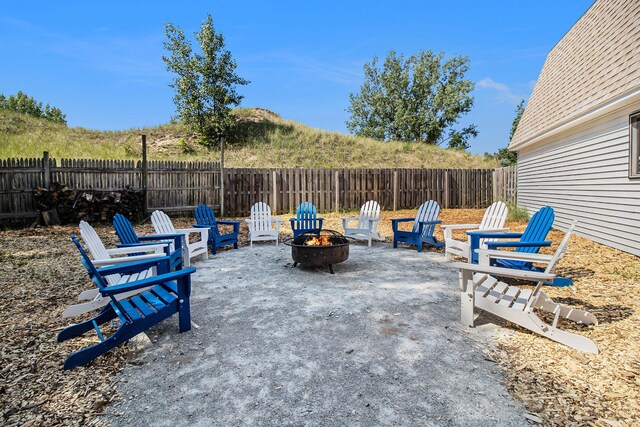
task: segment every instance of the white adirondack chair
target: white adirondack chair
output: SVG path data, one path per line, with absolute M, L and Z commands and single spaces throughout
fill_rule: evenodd
M 248 225 L 249 231 L 250 246 L 252 247 L 253 241 L 264 241 L 275 240 L 277 247 L 279 238 L 279 234 L 281 226 L 281 220 L 278 218 L 272 218 L 271 209 L 265 202 L 258 202 L 251 207 L 250 214 L 250 219 L 245 219 Z
M 165 248 L 169 243 L 120 248 L 107 249 L 93 227 L 85 221 L 80 221 L 80 232 L 83 240 L 93 258 L 93 262 L 96 267 L 101 267 L 150 259 L 165 256 Z M 79 293 L 78 300 L 87 301 L 73 305 L 64 310 L 62 317 L 74 317 L 103 307 L 110 302 L 110 298 L 102 296 L 97 288 Z M 155 269 L 153 268 L 130 275 L 124 275 L 116 274 L 105 277 L 109 286 L 126 283 L 131 281 L 140 280 L 156 274 Z M 117 295 L 118 299 L 127 298 L 142 292 L 149 288 L 145 288 Z M 125 256 L 129 254 L 137 254 L 130 256 Z M 115 255 L 126 255 L 120 257 Z
M 505 203 L 499 201 L 494 203 L 487 208 L 480 224 L 462 224 L 440 225 L 443 229 L 445 242 L 445 258 L 448 262 L 451 258 L 451 255 L 457 255 L 466 258 L 468 261 L 471 257 L 469 238 L 465 241 L 461 241 L 453 239 L 453 230 L 462 230 L 473 231 L 471 230 L 494 232 L 505 232 L 509 230 L 508 228 L 503 228 L 507 217 L 508 209 Z M 485 239 L 481 241 L 481 248 L 483 242 L 492 239 Z
M 164 212 L 157 210 L 151 214 L 151 221 L 155 231 L 158 234 L 184 234 L 183 249 L 183 263 L 185 267 L 189 267 L 191 259 L 200 255 L 204 255 L 204 259 L 208 259 L 208 228 L 194 228 L 176 229 L 171 220 Z M 190 240 L 190 233 L 200 234 L 200 241 L 195 241 Z
M 578 350 L 598 354 L 598 348 L 593 341 L 584 336 L 562 330 L 557 326 L 561 318 L 584 324 L 598 324 L 596 317 L 587 311 L 571 308 L 555 302 L 540 289 L 555 278 L 554 269 L 566 251 L 569 239 L 576 223 L 574 220 L 554 254 L 550 255 L 481 249 L 476 250 L 480 256 L 480 264 L 460 263 L 453 264 L 460 269 L 461 310 L 461 322 L 474 327 L 474 307 L 484 310 L 543 336 Z M 534 272 L 489 266 L 490 258 L 511 259 L 547 264 L 545 272 Z M 497 280 L 495 276 L 509 277 L 536 283 L 533 290 L 510 285 Z M 553 322 L 547 325 L 533 310 L 540 310 L 553 314 Z
M 355 217 L 341 218 L 345 236 L 351 237 L 368 241 L 368 247 L 371 248 L 372 239 L 383 240 L 378 230 L 378 223 L 380 220 L 380 205 L 375 201 L 367 201 L 361 208 L 359 217 Z M 355 222 L 357 222 L 354 227 L 348 225 Z

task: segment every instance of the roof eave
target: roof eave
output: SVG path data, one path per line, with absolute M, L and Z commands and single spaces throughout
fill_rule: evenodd
M 514 138 L 508 147 L 509 151 L 517 151 L 544 141 L 554 136 L 580 125 L 596 119 L 603 115 L 625 107 L 635 102 L 640 102 L 640 84 L 632 90 L 598 105 L 576 116 L 572 117 L 565 121 L 551 128 L 546 129 L 520 141 Z

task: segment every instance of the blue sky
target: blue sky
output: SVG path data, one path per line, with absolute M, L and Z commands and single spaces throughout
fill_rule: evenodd
M 217 30 L 222 32 L 238 64 L 238 73 L 252 82 L 239 90 L 245 97 L 242 106 L 268 108 L 287 118 L 320 128 L 344 132 L 349 93 L 357 91 L 362 81 L 362 65 L 376 55 L 383 58 L 390 49 L 409 55 L 421 49 L 469 56 L 471 66 L 468 77 L 477 83 L 473 110 L 461 121 L 461 125 L 475 123 L 480 133 L 469 150 L 474 153 L 493 152 L 507 144 L 515 106 L 521 98 L 528 98 L 548 52 L 591 4 L 592 0 L 483 1 L 407 1 L 403 2 L 337 1 L 313 2 L 287 1 L 128 1 L 95 2 L 81 1 L 22 1 L 4 0 L 0 12 L 0 93 L 9 94 L 22 90 L 39 100 L 59 107 L 66 113 L 69 125 L 104 130 L 126 129 L 166 123 L 175 114 L 170 83 L 171 77 L 163 62 L 164 23 L 173 22 L 191 36 L 210 12 Z

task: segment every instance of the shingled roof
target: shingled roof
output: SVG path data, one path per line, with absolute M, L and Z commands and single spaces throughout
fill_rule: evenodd
M 549 53 L 509 148 L 516 149 L 545 133 L 601 106 L 640 87 L 640 5 L 637 0 L 597 0 L 583 15 Z

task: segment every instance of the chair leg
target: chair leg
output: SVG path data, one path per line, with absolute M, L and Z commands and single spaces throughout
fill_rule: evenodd
M 95 321 L 97 325 L 101 325 L 113 319 L 117 316 L 111 306 L 108 306 L 96 316 L 93 318 L 67 327 L 60 331 L 57 337 L 57 341 L 60 342 L 79 336 L 89 331 L 94 329 L 93 321 Z
M 177 284 L 178 288 L 178 298 L 179 326 L 180 332 L 185 332 L 191 330 L 190 303 L 190 292 L 191 280 L 190 276 L 179 279 Z
M 103 354 L 114 348 L 126 340 L 123 336 L 122 327 L 110 337 L 104 341 L 75 352 L 68 356 L 64 363 L 64 370 L 66 370 L 81 366 L 86 364 Z
M 398 247 L 397 242 L 397 241 L 394 237 L 393 244 L 393 248 L 397 248 Z

